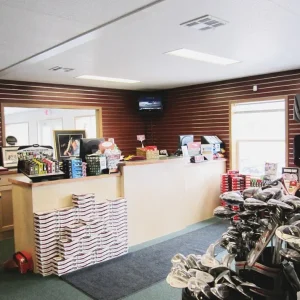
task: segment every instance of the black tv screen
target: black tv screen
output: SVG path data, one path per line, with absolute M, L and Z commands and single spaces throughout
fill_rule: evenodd
M 162 103 L 162 99 L 161 96 L 144 96 L 140 97 L 138 102 L 139 106 L 139 111 L 162 111 L 163 107 Z

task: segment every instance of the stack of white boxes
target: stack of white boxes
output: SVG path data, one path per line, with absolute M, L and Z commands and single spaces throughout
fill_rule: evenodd
M 127 202 L 125 199 L 108 200 L 106 202 L 96 203 L 94 194 L 88 194 L 84 195 L 72 195 L 74 207 L 46 213 L 36 213 L 34 217 L 36 250 L 37 256 L 37 266 L 38 272 L 45 276 L 52 274 L 61 275 L 128 253 L 128 225 Z

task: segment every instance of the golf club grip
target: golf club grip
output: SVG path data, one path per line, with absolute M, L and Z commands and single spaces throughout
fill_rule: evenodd
M 296 292 L 299 292 L 300 290 L 300 282 L 298 277 L 294 269 L 291 265 L 291 264 L 286 261 L 285 261 L 282 263 L 283 267 L 283 271 L 288 282 L 289 282 Z

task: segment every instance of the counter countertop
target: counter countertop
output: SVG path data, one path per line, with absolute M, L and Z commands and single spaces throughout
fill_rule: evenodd
M 0 171 L 0 176 L 5 175 L 13 175 L 18 173 L 17 170 L 18 169 L 11 169 L 13 170 L 4 171 Z
M 79 178 L 67 179 L 62 179 L 49 181 L 45 181 L 34 183 L 28 178 L 24 176 L 20 177 L 9 178 L 8 180 L 13 184 L 22 186 L 27 187 L 36 187 L 40 186 L 53 185 L 57 184 L 75 182 L 79 182 L 96 179 L 101 179 L 113 177 L 121 177 L 120 173 L 114 173 L 112 174 L 106 174 L 95 176 L 91 176 Z
M 144 165 L 162 163 L 168 163 L 173 161 L 180 162 L 188 161 L 188 163 L 190 163 L 188 157 L 165 157 L 167 158 L 153 159 L 148 160 L 130 161 L 125 161 L 120 163 L 120 165 L 125 166 L 129 166 Z M 198 163 L 193 163 L 193 165 L 199 165 L 205 163 L 205 164 L 210 163 L 222 162 L 226 162 L 226 158 L 222 158 L 220 159 L 205 161 Z

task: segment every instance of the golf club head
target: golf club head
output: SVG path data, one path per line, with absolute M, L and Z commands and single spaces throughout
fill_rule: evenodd
M 247 220 L 251 219 L 255 216 L 256 212 L 254 211 L 247 210 L 239 213 L 238 214 L 239 218 L 243 220 Z M 251 197 L 250 199 L 252 199 Z
M 236 256 L 237 255 L 233 254 L 227 253 L 229 254 L 224 255 L 221 261 L 221 265 L 225 266 L 226 267 L 230 268 L 230 267 Z
M 233 282 L 234 280 L 235 285 L 239 285 L 243 283 L 244 281 L 239 277 L 235 275 L 233 275 L 232 278 Z
M 189 291 L 195 294 L 199 294 L 201 291 L 201 285 L 205 285 L 207 284 L 198 279 L 194 277 L 193 277 L 189 279 L 188 284 L 187 286 Z
M 236 212 L 232 211 L 229 209 L 222 206 L 217 207 L 214 211 L 214 216 L 218 218 L 226 220 L 230 219 L 237 214 Z
M 277 228 L 275 233 L 278 238 L 289 243 L 294 244 L 298 246 L 300 246 L 300 231 L 299 227 L 290 225 L 285 225 Z
M 210 244 L 210 245 L 207 250 L 206 253 L 207 254 L 211 256 L 211 257 L 215 257 L 215 248 L 221 243 L 222 239 L 218 239 L 215 243 Z
M 288 199 L 290 200 L 280 200 L 283 202 L 289 205 L 294 208 L 293 211 L 294 212 L 296 213 L 300 211 L 300 199 L 298 200 L 294 200 Z
M 242 193 L 243 198 L 245 199 L 254 197 L 254 195 L 256 195 L 259 191 L 260 193 L 261 189 L 257 187 L 252 187 L 245 189 Z
M 269 219 L 263 218 L 264 219 L 260 219 L 259 222 L 261 226 L 267 228 L 269 224 Z
M 285 202 L 285 201 L 289 200 L 300 201 L 300 198 L 294 195 L 285 195 L 280 199 Z
M 235 242 L 240 238 L 233 235 L 231 235 L 227 232 L 226 232 L 222 234 L 222 240 L 228 240 L 228 242 Z
M 191 269 L 196 268 L 197 268 L 197 260 L 196 255 L 192 254 L 191 254 L 187 256 L 186 261 L 187 264 Z
M 242 286 L 236 286 L 238 292 L 240 293 L 241 299 L 243 299 L 242 297 L 244 297 L 244 299 L 248 299 L 252 299 L 251 293 L 248 292 L 248 293 L 244 290 Z
M 171 260 L 171 264 L 172 262 L 173 266 L 177 266 L 175 265 L 180 264 L 187 266 L 185 267 L 189 267 L 187 263 L 187 259 L 183 254 L 177 253 L 179 254 L 174 255 Z
M 282 257 L 288 261 L 299 264 L 300 262 L 300 253 L 298 251 L 291 249 L 281 249 L 279 252 Z
M 235 192 L 231 191 L 230 192 L 226 192 L 221 195 L 220 198 L 228 204 L 230 205 L 234 205 L 238 206 L 243 204 L 244 200 L 242 196 L 239 192 Z
M 264 189 L 262 191 L 256 194 L 257 199 L 261 200 L 266 202 L 267 201 L 270 199 L 280 199 L 282 196 L 282 192 L 280 188 L 272 187 Z
M 201 265 L 202 265 L 207 268 L 212 268 L 216 267 L 220 265 L 219 261 L 207 254 L 204 254 L 201 258 Z
M 297 213 L 295 214 L 289 218 L 286 224 L 289 225 L 291 225 L 296 222 L 300 220 L 300 213 Z
M 171 286 L 175 288 L 180 288 L 178 289 L 186 288 L 188 285 L 188 281 L 184 280 L 180 277 L 179 277 L 171 272 L 172 273 L 169 273 L 166 279 L 167 283 Z
M 249 232 L 253 231 L 253 228 L 250 226 L 246 224 L 240 223 L 237 225 L 238 230 L 242 232 Z
M 209 271 L 209 275 L 210 274 L 215 278 L 216 278 L 222 273 L 225 271 L 231 271 L 227 266 L 221 265 L 210 269 Z
M 267 208 L 267 204 L 264 202 L 260 200 L 253 198 L 249 198 L 245 200 L 244 205 L 245 209 L 250 211 L 254 211 L 256 212 Z
M 212 284 L 214 282 L 215 278 L 210 274 L 206 272 L 201 271 L 197 271 L 199 272 L 196 272 L 196 279 L 200 280 L 201 281 L 206 283 L 207 284 Z
M 224 300 L 224 299 L 228 299 L 230 292 L 229 287 L 223 284 L 218 284 L 213 288 L 211 288 L 211 291 L 216 298 Z
M 247 222 L 247 226 L 248 225 L 254 229 L 254 230 L 258 229 L 261 225 L 258 223 L 257 222 L 248 220 Z
M 215 284 L 217 284 L 222 283 L 227 281 L 225 279 L 224 276 L 230 274 L 230 270 L 224 270 L 223 272 L 218 275 L 215 279 Z
M 283 209 L 281 210 L 287 213 L 289 213 L 293 211 L 293 207 L 292 207 L 289 205 L 279 200 L 273 199 L 271 199 L 267 201 L 268 208 L 272 210 L 276 209 L 277 208 Z
M 208 285 L 202 285 L 201 288 L 201 294 L 208 299 L 213 299 L 213 295 L 211 291 L 211 287 Z

